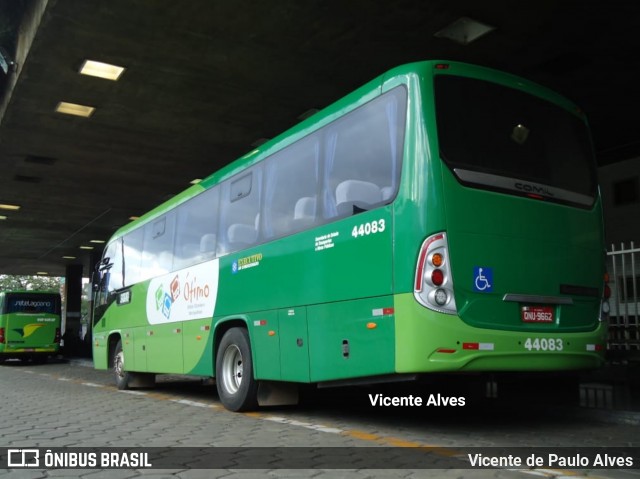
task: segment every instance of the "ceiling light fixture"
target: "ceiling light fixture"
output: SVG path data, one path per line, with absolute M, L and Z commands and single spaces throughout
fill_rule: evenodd
M 7 210 L 16 211 L 20 209 L 22 207 L 18 205 L 6 204 L 0 204 L 0 209 L 3 210 Z
M 103 244 L 106 242 L 103 240 L 99 240 L 93 239 L 95 240 L 90 240 L 90 243 L 99 244 Z
M 76 256 L 64 255 L 66 256 L 62 256 L 62 260 L 63 259 L 73 260 L 76 259 Z
M 95 107 L 84 105 L 66 102 L 59 102 L 56 107 L 55 111 L 59 113 L 66 114 L 88 118 L 94 113 Z
M 466 45 L 476 40 L 490 32 L 496 29 L 492 26 L 467 17 L 462 17 L 436 33 L 434 36 L 440 38 L 446 38 L 462 45 Z
M 80 68 L 79 73 L 85 75 L 101 78 L 113 81 L 117 81 L 125 70 L 125 68 L 120 66 L 115 65 L 92 60 L 85 60 Z
M 83 245 L 79 247 L 80 249 L 85 250 L 93 250 L 94 248 L 93 246 L 89 246 Z
M 190 181 L 190 184 L 195 185 L 201 182 L 203 180 L 199 178 L 197 178 Z

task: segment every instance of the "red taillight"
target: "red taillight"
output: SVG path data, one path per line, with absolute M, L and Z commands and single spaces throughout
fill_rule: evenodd
M 60 343 L 61 339 L 61 332 L 60 328 L 56 328 L 55 334 L 54 343 Z
M 439 269 L 434 269 L 431 275 L 431 279 L 432 283 L 436 286 L 440 286 L 443 284 L 444 280 L 444 273 Z
M 0 344 L 4 344 L 5 342 L 5 328 L 0 328 Z
M 419 303 L 428 308 L 441 313 L 455 314 L 457 311 L 453 291 L 453 282 L 448 253 L 446 233 L 437 233 L 427 238 L 423 243 L 418 255 L 415 280 L 414 296 Z
M 609 299 L 611 296 L 611 288 L 608 286 L 610 285 L 605 284 L 604 289 L 604 297 L 605 299 Z
M 427 239 L 422 246 L 419 257 L 416 276 L 415 281 L 415 291 L 422 291 L 423 287 L 423 277 L 426 259 L 427 254 L 429 250 L 429 246 L 436 241 L 441 240 L 445 237 L 441 234 L 437 234 Z

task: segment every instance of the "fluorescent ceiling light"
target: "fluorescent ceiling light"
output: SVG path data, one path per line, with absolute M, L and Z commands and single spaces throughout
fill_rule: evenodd
M 97 77 L 114 81 L 117 81 L 121 75 L 125 70 L 125 68 L 120 66 L 110 64 L 91 60 L 85 60 L 79 71 L 80 74 Z
M 130 215 L 129 220 L 134 221 L 140 218 L 139 216 L 131 216 Z
M 197 178 L 190 181 L 190 184 L 195 185 L 201 182 L 203 180 L 199 178 Z
M 38 271 L 40 272 L 36 272 L 36 275 L 48 275 L 48 272 Z
M 93 239 L 95 240 L 90 240 L 90 243 L 99 244 L 103 244 L 106 242 L 103 240 L 97 240 Z
M 7 220 L 7 216 L 3 215 L 0 215 L 0 220 Z
M 66 256 L 62 256 L 62 259 L 67 259 L 72 260 L 77 258 L 74 256 L 68 256 L 64 255 Z
M 80 249 L 85 250 L 93 250 L 94 248 L 93 246 L 89 246 L 83 245 L 79 247 Z
M 496 29 L 494 27 L 467 17 L 462 17 L 451 24 L 434 34 L 436 37 L 449 39 L 459 44 L 466 45 L 474 41 L 492 31 Z
M 22 207 L 18 205 L 6 204 L 0 204 L 0 209 L 3 210 L 7 210 L 16 211 L 20 209 Z
M 91 116 L 95 110 L 95 108 L 90 106 L 83 105 L 65 102 L 59 102 L 55 110 L 55 111 L 60 113 L 78 116 L 84 117 L 86 118 Z

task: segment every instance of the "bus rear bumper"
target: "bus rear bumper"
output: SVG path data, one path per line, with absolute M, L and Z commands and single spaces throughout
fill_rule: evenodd
M 395 297 L 396 329 L 396 373 L 421 372 L 472 371 L 492 372 L 497 371 L 564 371 L 596 368 L 603 364 L 606 345 L 606 327 L 602 322 L 594 331 L 580 332 L 554 332 L 510 331 L 471 327 L 456 316 L 433 312 L 419 305 L 410 293 Z

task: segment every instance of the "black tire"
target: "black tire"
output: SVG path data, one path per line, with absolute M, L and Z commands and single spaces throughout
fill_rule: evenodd
M 121 340 L 119 340 L 114 350 L 112 359 L 112 363 L 113 367 L 112 369 L 114 376 L 117 388 L 120 390 L 125 390 L 129 389 L 130 373 L 125 370 L 125 361 L 122 346 Z
M 219 345 L 216 356 L 216 385 L 220 400 L 226 409 L 237 412 L 256 409 L 258 405 L 257 398 L 258 383 L 254 378 L 250 343 L 247 330 L 243 328 L 232 328 L 225 333 Z

